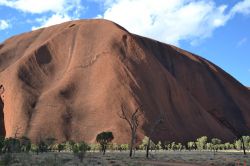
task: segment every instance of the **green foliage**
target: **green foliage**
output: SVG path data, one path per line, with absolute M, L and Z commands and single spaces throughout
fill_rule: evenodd
M 139 144 L 139 149 L 142 150 L 146 150 L 148 144 L 149 138 L 150 137 L 145 136 L 142 141 L 140 145 Z M 151 150 L 151 147 L 150 148 Z
M 195 142 L 191 142 L 193 141 L 189 142 L 188 142 L 187 146 L 188 144 L 188 149 L 191 150 L 192 150 L 196 149 L 196 145 Z
M 4 141 L 4 145 L 3 150 L 4 154 L 5 152 L 12 153 L 16 153 L 21 151 L 21 147 L 20 142 L 18 139 L 10 137 L 11 138 L 6 138 Z
M 241 150 L 242 148 L 242 143 L 240 139 L 238 140 L 236 140 L 234 144 L 235 144 L 235 148 L 238 150 Z
M 64 147 L 66 151 L 73 151 L 73 148 L 75 144 L 75 142 L 71 140 L 70 140 L 68 141 L 67 141 L 64 143 L 65 147 Z
M 47 146 L 48 150 L 51 151 L 56 140 L 55 138 L 49 137 L 50 138 L 46 138 L 45 141 L 44 141 Z
M 250 136 L 243 136 L 243 138 L 244 144 L 246 149 L 250 149 Z
M 32 152 L 36 152 L 38 155 L 39 149 L 38 145 L 34 144 L 31 144 L 31 150 Z
M 216 138 L 212 138 L 211 141 L 213 150 L 218 151 L 216 150 L 220 149 L 220 145 L 222 141 L 220 139 Z
M 102 148 L 103 153 L 104 155 L 107 147 L 107 144 L 111 142 L 114 138 L 113 133 L 108 131 L 107 132 L 103 132 L 98 134 L 96 138 L 96 142 L 97 140 L 98 144 L 99 142 Z
M 196 140 L 196 145 L 199 151 L 200 150 L 204 150 L 205 149 L 205 145 L 206 145 L 208 139 L 207 136 L 203 136 L 199 138 Z
M 209 150 L 213 150 L 213 144 L 211 143 L 206 143 L 206 149 Z
M 175 151 L 176 149 L 177 151 L 177 146 L 175 142 L 172 142 L 171 145 L 170 149 Z
M 118 145 L 120 151 L 125 150 L 129 150 L 129 144 L 120 144 L 122 145 Z
M 96 151 L 97 149 L 97 151 L 101 150 L 100 144 L 89 144 L 90 150 L 92 151 Z
M 31 149 L 31 140 L 27 137 L 24 136 L 20 138 L 20 144 L 22 153 L 23 152 L 29 152 Z
M 72 148 L 74 155 L 75 153 L 75 157 L 76 155 L 80 160 L 80 162 L 82 162 L 86 152 L 89 148 L 89 147 L 86 143 L 82 141 L 82 142 L 77 143 L 73 145 L 73 150 Z
M 160 140 L 155 146 L 156 150 L 162 150 L 163 148 L 162 149 L 162 144 Z
M 60 152 L 65 149 L 65 145 L 60 143 L 60 144 L 57 145 L 57 149 L 59 153 Z
M 182 151 L 181 150 L 183 149 L 183 145 L 181 143 L 177 143 L 179 144 L 176 144 L 176 150 Z

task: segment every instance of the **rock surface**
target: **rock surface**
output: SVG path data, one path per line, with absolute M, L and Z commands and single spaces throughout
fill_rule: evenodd
M 4 115 L 4 127 L 7 138 L 16 134 L 29 136 L 34 142 L 46 137 L 54 137 L 60 141 L 69 140 L 84 140 L 88 142 L 94 142 L 97 134 L 103 131 L 112 131 L 117 143 L 129 142 L 130 132 L 128 124 L 119 117 L 122 104 L 126 106 L 127 113 L 132 113 L 138 106 L 142 105 L 143 115 L 140 119 L 140 125 L 138 131 L 138 140 L 151 133 L 152 128 L 156 128 L 152 134 L 153 139 L 175 141 L 182 142 L 192 140 L 200 136 L 206 135 L 210 137 L 217 137 L 223 140 L 233 140 L 238 134 L 250 134 L 250 93 L 248 89 L 220 68 L 203 58 L 173 46 L 132 34 L 113 22 L 105 20 L 81 20 L 72 21 L 12 37 L 0 45 L 0 82 L 4 87 L 4 93 L 0 96 L 4 103 L 4 108 L 0 110 Z M 162 117 L 163 121 L 159 126 L 154 127 L 155 122 Z

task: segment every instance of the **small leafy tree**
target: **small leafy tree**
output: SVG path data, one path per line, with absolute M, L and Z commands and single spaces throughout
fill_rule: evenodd
M 177 146 L 175 142 L 172 142 L 171 145 L 171 150 L 174 150 L 174 152 L 177 148 Z
M 203 137 L 198 138 L 196 142 L 197 148 L 200 150 L 204 150 L 205 148 L 205 146 L 207 142 L 207 137 L 205 136 L 201 136 Z
M 220 143 L 221 145 L 221 140 L 217 138 L 212 138 L 211 140 L 211 144 L 212 142 L 214 152 L 216 152 L 219 148 Z
M 84 142 L 82 141 L 73 145 L 73 149 L 72 149 L 74 154 L 80 159 L 80 162 L 82 162 L 87 150 L 89 149 L 89 146 Z
M 240 139 L 238 140 L 236 140 L 235 143 L 235 147 L 237 150 L 241 150 L 242 148 L 242 144 Z
M 196 146 L 195 142 L 191 142 L 193 141 L 189 142 L 188 143 L 187 145 L 189 150 L 193 150 L 197 147 Z
M 108 143 L 110 143 L 114 138 L 113 133 L 108 131 L 107 132 L 103 132 L 98 134 L 96 138 L 96 140 L 99 144 L 100 143 L 102 150 L 104 156 L 105 154 Z
M 162 144 L 160 140 L 156 145 L 156 150 L 162 150 Z
M 74 148 L 75 142 L 72 140 L 68 140 L 70 141 L 67 141 L 63 144 L 65 144 L 65 150 L 69 151 L 73 151 L 73 146 Z

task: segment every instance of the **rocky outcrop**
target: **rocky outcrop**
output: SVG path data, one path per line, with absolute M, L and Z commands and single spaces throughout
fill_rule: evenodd
M 126 122 L 119 117 L 122 104 L 126 106 L 128 113 L 132 113 L 138 106 L 142 104 L 143 116 L 139 119 L 140 126 L 138 130 L 138 140 L 149 134 L 155 122 L 162 117 L 163 121 L 152 133 L 153 139 L 162 140 L 188 141 L 204 135 L 221 138 L 223 140 L 232 140 L 238 135 L 249 134 L 250 120 L 250 93 L 247 88 L 221 69 L 203 58 L 173 46 L 132 34 L 113 22 L 102 20 L 82 20 L 73 21 L 15 36 L 2 43 L 0 47 L 0 83 L 5 86 L 4 99 L 4 122 L 7 137 L 13 136 L 18 128 L 19 136 L 26 135 L 34 141 L 46 137 L 54 137 L 60 141 L 69 140 L 84 140 L 88 142 L 94 142 L 97 134 L 103 131 L 113 131 L 116 143 L 128 142 L 130 135 L 130 129 Z

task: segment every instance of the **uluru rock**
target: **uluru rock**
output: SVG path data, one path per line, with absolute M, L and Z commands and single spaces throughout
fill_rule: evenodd
M 139 120 L 138 140 L 149 134 L 155 122 L 162 117 L 163 121 L 155 130 L 152 137 L 156 140 L 182 141 L 188 141 L 204 135 L 210 138 L 215 137 L 225 140 L 233 140 L 239 135 L 250 134 L 250 91 L 244 86 L 220 68 L 203 58 L 176 47 L 130 33 L 115 23 L 105 20 L 78 20 L 64 23 L 15 36 L 7 40 L 0 45 L 0 84 L 4 86 L 4 91 L 1 95 L 0 110 L 1 135 L 8 137 L 14 136 L 15 134 L 29 136 L 34 142 L 41 138 L 54 137 L 59 141 L 72 140 L 83 140 L 87 142 L 94 142 L 97 134 L 103 131 L 112 131 L 115 138 L 114 142 L 121 143 L 128 142 L 130 137 L 130 130 L 128 124 L 119 117 L 122 105 L 126 106 L 126 111 L 133 112 L 138 106 L 142 105 L 143 115 Z

